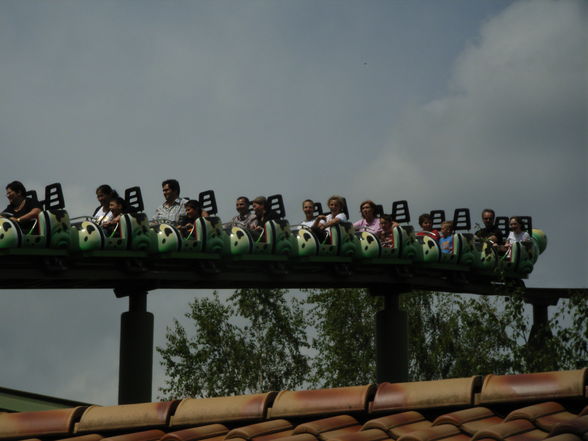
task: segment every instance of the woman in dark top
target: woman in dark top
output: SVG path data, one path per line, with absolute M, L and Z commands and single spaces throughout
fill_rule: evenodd
M 27 233 L 34 225 L 38 215 L 41 213 L 41 204 L 26 196 L 26 190 L 23 184 L 18 181 L 13 181 L 6 186 L 6 194 L 9 204 L 3 212 L 3 215 L 13 221 L 19 224 L 23 232 Z
M 195 200 L 190 200 L 185 203 L 185 207 L 186 213 L 180 217 L 180 225 L 179 229 L 186 235 L 192 232 L 196 219 L 200 217 L 208 217 L 208 212 L 202 209 L 199 201 Z

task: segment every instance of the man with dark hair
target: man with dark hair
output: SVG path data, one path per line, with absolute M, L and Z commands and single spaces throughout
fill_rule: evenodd
M 250 202 L 248 198 L 244 196 L 239 196 L 236 201 L 236 209 L 238 213 L 237 215 L 233 217 L 231 222 L 233 226 L 239 227 L 247 229 L 252 220 L 255 218 L 255 214 L 251 213 L 249 210 L 249 206 Z
M 187 200 L 179 198 L 180 190 L 180 186 L 178 181 L 174 179 L 169 179 L 162 182 L 162 189 L 165 200 L 163 204 L 155 210 L 155 215 L 152 220 L 157 223 L 165 223 L 173 225 L 179 225 L 180 216 L 184 214 L 185 209 L 184 206 Z
M 504 242 L 503 235 L 501 231 L 495 224 L 495 213 L 493 209 L 487 208 L 482 211 L 481 217 L 485 227 L 476 232 L 476 236 L 483 239 L 486 239 L 492 242 L 497 246 L 502 245 Z

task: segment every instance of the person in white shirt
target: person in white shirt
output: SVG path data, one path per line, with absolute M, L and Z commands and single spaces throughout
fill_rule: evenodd
M 344 204 L 342 197 L 335 195 L 330 197 L 328 201 L 328 206 L 331 212 L 327 215 L 321 215 L 317 216 L 319 223 L 318 228 L 324 231 L 330 232 L 330 227 L 339 223 L 343 222 L 347 222 L 347 217 L 343 211 Z
M 100 206 L 95 209 L 93 215 L 93 219 L 100 225 L 110 222 L 114 217 L 109 207 L 110 200 L 118 197 L 118 193 L 107 184 L 104 184 L 99 186 L 96 190 L 96 196 Z
M 509 219 L 509 226 L 510 232 L 504 246 L 504 251 L 505 249 L 508 256 L 511 251 L 512 245 L 517 242 L 523 242 L 530 241 L 531 237 L 528 232 L 522 230 L 523 226 L 522 220 L 519 216 L 514 216 Z

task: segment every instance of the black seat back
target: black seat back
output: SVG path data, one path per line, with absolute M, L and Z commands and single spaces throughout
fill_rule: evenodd
M 285 218 L 286 214 L 285 207 L 283 201 L 282 194 L 275 194 L 267 197 L 267 205 L 266 209 L 273 212 L 281 219 Z
M 522 229 L 530 234 L 531 234 L 532 230 L 532 217 L 530 216 L 519 216 L 522 222 Z
M 202 210 L 206 211 L 210 215 L 215 215 L 218 213 L 217 209 L 217 205 L 214 190 L 208 190 L 199 193 L 199 196 L 198 200 L 200 204 Z
M 44 209 L 48 211 L 56 209 L 65 209 L 65 204 L 61 184 L 59 183 L 56 183 L 45 186 L 45 200 L 43 201 Z
M 504 239 L 508 238 L 509 232 L 509 218 L 505 216 L 499 216 L 495 218 L 495 225 L 502 233 Z
M 453 221 L 454 231 L 469 231 L 471 228 L 471 223 L 470 212 L 468 208 L 457 208 L 454 212 Z
M 314 204 L 313 215 L 314 217 L 325 214 L 324 213 L 322 208 L 322 204 L 320 202 L 316 202 Z
M 439 230 L 441 226 L 442 223 L 446 221 L 445 215 L 445 211 L 443 210 L 433 210 L 429 213 L 432 218 L 432 228 L 435 229 Z
M 393 219 L 394 220 L 399 223 L 410 223 L 410 214 L 408 204 L 406 200 L 400 200 L 392 202 L 392 210 L 391 214 Z
M 376 204 L 375 216 L 377 217 L 381 217 L 384 213 L 384 210 L 382 205 L 380 204 Z
M 39 203 L 39 202 L 36 190 L 30 190 L 25 193 L 25 197 L 30 199 L 37 203 Z
M 141 190 L 139 186 L 135 186 L 126 189 L 125 192 L 124 197 L 126 204 L 126 211 L 129 213 L 135 213 L 144 211 L 144 205 Z
M 349 215 L 348 206 L 346 200 L 346 198 L 342 197 L 343 204 L 342 211 L 346 216 L 349 221 Z

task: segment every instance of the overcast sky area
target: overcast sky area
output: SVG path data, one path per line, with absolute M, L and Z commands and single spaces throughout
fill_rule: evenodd
M 588 68 L 587 3 L 580 0 L 486 1 L 307 0 L 277 1 L 61 1 L 7 0 L 0 2 L 0 174 L 5 185 L 16 178 L 39 192 L 46 184 L 61 181 L 70 216 L 90 214 L 96 206 L 95 187 L 106 182 L 120 191 L 140 184 L 149 215 L 162 202 L 161 181 L 169 177 L 180 180 L 183 196 L 195 196 L 202 190 L 215 189 L 221 219 L 233 216 L 235 196 L 283 194 L 290 223 L 301 220 L 300 202 L 308 197 L 325 202 L 332 193 L 345 195 L 354 221 L 359 217 L 359 202 L 370 197 L 389 211 L 393 200 L 408 199 L 413 220 L 424 211 L 469 207 L 476 223 L 482 207 L 493 207 L 499 215 L 529 215 L 550 241 L 526 285 L 542 287 L 587 287 L 587 136 Z M 0 386 L 101 404 L 117 403 L 120 314 L 128 305 L 107 290 L 67 291 L 22 291 L 0 293 Z M 162 346 L 166 327 L 185 313 L 189 301 L 204 291 L 155 291 L 148 295 L 148 309 L 155 314 L 155 343 Z M 155 353 L 154 400 L 165 379 Z

